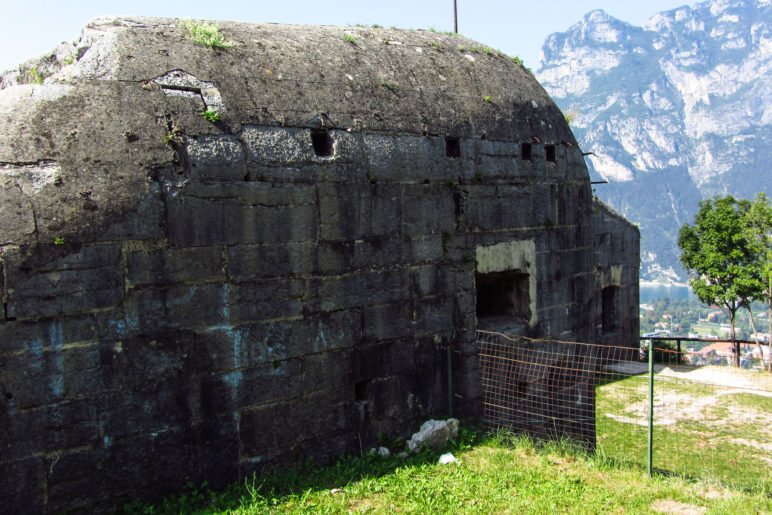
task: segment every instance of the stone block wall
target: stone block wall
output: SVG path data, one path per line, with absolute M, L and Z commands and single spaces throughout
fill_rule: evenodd
M 521 159 L 520 142 L 460 138 L 460 157 L 447 157 L 445 137 L 322 131 L 331 144 L 330 156 L 316 155 L 312 129 L 245 126 L 240 133 L 189 137 L 176 148 L 180 165 L 159 171 L 137 209 L 92 239 L 50 246 L 52 259 L 37 268 L 19 271 L 6 288 L 0 352 L 0 411 L 6 427 L 0 438 L 0 476 L 14 479 L 1 487 L 8 506 L 23 506 L 34 498 L 40 511 L 105 506 L 168 492 L 190 481 L 217 485 L 253 471 L 315 459 L 322 462 L 375 441 L 376 434 L 408 435 L 428 416 L 446 414 L 479 415 L 480 389 L 473 332 L 477 325 L 476 250 L 502 242 L 529 242 L 535 262 L 527 264 L 534 277 L 533 319 L 522 330 L 541 336 L 591 338 L 594 328 L 583 314 L 593 303 L 590 189 L 578 150 L 559 144 L 556 163 L 543 161 L 543 145 L 534 144 L 532 160 Z
M 594 202 L 593 231 L 597 280 L 595 288 L 597 318 L 595 323 L 598 343 L 613 347 L 639 348 L 639 301 L 640 233 L 637 227 L 596 198 Z

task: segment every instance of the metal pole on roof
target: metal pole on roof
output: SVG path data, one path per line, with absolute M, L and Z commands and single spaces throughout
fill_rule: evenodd
M 458 33 L 457 11 L 457 0 L 453 0 L 454 16 L 454 33 Z

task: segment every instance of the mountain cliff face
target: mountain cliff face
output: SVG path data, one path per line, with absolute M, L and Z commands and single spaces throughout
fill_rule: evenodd
M 680 226 L 693 220 L 698 201 L 721 193 L 750 199 L 759 191 L 772 192 L 772 13 L 772 0 L 715 0 L 656 14 L 638 28 L 597 10 L 589 13 L 566 32 L 550 35 L 543 46 L 541 65 L 536 75 L 570 120 L 577 138 L 587 156 L 592 180 L 608 180 L 608 184 L 595 185 L 596 195 L 641 226 L 641 279 L 662 282 L 683 280 L 686 276 L 678 260 L 677 235 Z

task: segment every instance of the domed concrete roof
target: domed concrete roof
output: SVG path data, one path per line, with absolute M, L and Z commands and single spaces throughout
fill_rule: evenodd
M 510 57 L 460 36 L 421 30 L 216 22 L 225 43 L 219 49 L 197 43 L 191 37 L 191 29 L 201 25 L 169 18 L 99 18 L 89 23 L 78 40 L 61 45 L 49 55 L 27 63 L 0 77 L 0 179 L 2 186 L 0 245 L 23 249 L 67 235 L 94 233 L 111 217 L 137 207 L 157 171 L 173 166 L 175 140 L 207 134 L 238 133 L 244 125 L 336 128 L 350 131 L 561 143 L 576 144 L 559 110 L 529 71 Z M 202 116 L 206 110 L 216 114 L 216 124 Z

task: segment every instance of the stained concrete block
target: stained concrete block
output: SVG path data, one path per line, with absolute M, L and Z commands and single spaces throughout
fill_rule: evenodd
M 308 309 L 312 311 L 326 311 L 372 305 L 383 304 L 403 300 L 409 297 L 409 293 L 403 289 L 403 285 L 409 282 L 409 271 L 402 268 L 396 268 L 377 272 L 367 271 L 335 277 L 313 278 L 309 280 L 308 301 Z
M 318 185 L 319 196 L 320 238 L 327 240 L 360 238 L 364 236 L 381 235 L 399 232 L 401 215 L 401 190 L 398 186 L 381 184 L 363 185 L 355 183 L 335 183 Z
M 303 276 L 310 274 L 314 268 L 314 262 L 318 251 L 315 245 L 309 242 L 296 242 L 298 243 L 254 245 L 236 245 L 227 247 L 229 277 L 233 282 L 240 282 L 278 277 Z
M 365 341 L 379 341 L 407 337 L 414 331 L 413 314 L 413 306 L 409 303 L 396 303 L 377 306 L 371 306 L 364 309 L 364 329 L 363 336 Z
M 190 177 L 194 179 L 207 180 L 240 181 L 246 177 L 246 158 L 241 142 L 231 135 L 204 135 L 186 141 L 186 149 L 190 164 Z
M 164 285 L 185 282 L 197 282 L 216 279 L 224 280 L 224 249 L 219 246 L 208 246 L 210 247 L 177 248 L 147 251 L 143 250 L 126 253 L 126 279 L 129 286 L 134 287 L 153 285 Z
M 303 369 L 304 390 L 308 392 L 315 391 L 321 391 L 334 388 L 348 389 L 352 401 L 355 397 L 355 390 L 351 382 L 353 366 L 353 351 L 349 349 L 340 349 L 308 355 L 304 358 Z
M 308 129 L 247 126 L 242 131 L 240 138 L 247 151 L 247 166 L 251 169 L 256 166 L 267 165 L 275 165 L 290 166 L 308 163 L 324 164 L 339 161 L 345 162 L 359 159 L 360 145 L 355 136 L 345 131 L 335 130 L 327 131 L 331 146 L 329 155 L 317 155 L 312 139 L 313 129 Z
M 3 493 L 3 510 L 9 513 L 31 512 L 44 513 L 46 508 L 45 483 L 45 465 L 43 456 L 37 456 L 16 460 L 0 459 L 0 489 Z
M 241 454 L 257 459 L 268 453 L 275 453 L 297 441 L 296 434 L 296 425 L 306 422 L 297 419 L 292 411 L 296 403 L 281 402 L 260 407 L 239 410 L 239 440 L 241 444 Z
M 454 230 L 455 224 L 454 188 L 449 186 L 418 186 L 413 188 L 406 189 L 404 196 L 404 223 L 405 231 L 411 235 L 448 233 Z
M 247 282 L 234 285 L 230 290 L 228 305 L 230 310 L 226 319 L 233 323 L 241 323 L 272 319 L 295 317 L 303 314 L 305 283 L 299 280 L 283 279 L 276 279 L 256 282 Z
M 415 315 L 415 330 L 417 334 L 427 334 L 425 333 L 438 334 L 452 332 L 453 322 L 453 306 L 452 299 L 447 296 L 437 296 L 416 300 Z

